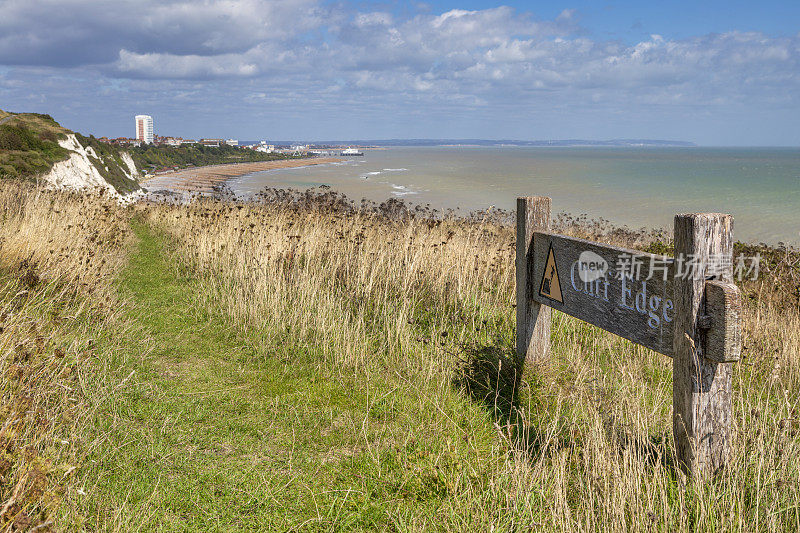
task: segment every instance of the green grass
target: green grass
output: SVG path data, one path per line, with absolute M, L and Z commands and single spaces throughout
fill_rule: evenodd
M 348 331 L 342 322 L 353 316 L 364 317 L 369 332 L 349 346 L 364 350 L 350 361 L 330 356 L 337 340 L 312 321 L 306 330 L 282 319 L 295 308 L 264 307 L 259 320 L 235 322 L 230 297 L 247 276 L 225 278 L 225 274 L 264 249 L 238 245 L 229 262 L 201 264 L 192 253 L 209 241 L 180 241 L 159 231 L 177 222 L 165 217 L 158 227 L 132 221 L 138 242 L 118 280 L 125 330 L 98 358 L 109 394 L 91 396 L 94 426 L 83 429 L 89 453 L 72 461 L 79 467 L 70 486 L 81 487 L 86 496 L 70 496 L 64 529 L 128 531 L 374 531 L 502 531 L 537 530 L 650 531 L 742 529 L 761 520 L 773 530 L 795 530 L 799 520 L 796 486 L 784 480 L 797 480 L 796 437 L 791 425 L 775 423 L 793 417 L 788 385 L 776 395 L 748 386 L 750 367 L 737 367 L 734 414 L 748 433 L 736 431 L 731 468 L 707 484 L 686 482 L 675 468 L 671 438 L 671 373 L 668 359 L 555 312 L 549 362 L 534 365 L 515 400 L 518 384 L 508 370 L 514 334 L 511 305 L 480 306 L 470 298 L 437 300 L 430 286 L 420 283 L 416 292 L 354 297 L 348 285 L 311 285 L 309 309 L 329 298 L 341 299 L 343 313 L 329 323 Z M 403 297 L 417 302 L 401 325 L 409 334 L 403 344 L 392 347 L 387 318 L 398 316 L 396 304 Z M 289 289 L 300 290 L 302 280 L 276 261 L 271 272 L 288 272 Z
M 40 456 L 25 460 L 32 440 L 25 432 L 9 436 L 17 479 L 46 477 L 53 489 L 43 493 L 33 481 L 7 521 L 25 515 L 64 531 L 432 531 L 631 531 L 798 530 L 797 385 L 794 359 L 782 363 L 789 369 L 781 378 L 775 365 L 779 345 L 796 355 L 797 335 L 782 337 L 768 328 L 797 331 L 797 321 L 760 324 L 765 334 L 748 338 L 747 361 L 736 367 L 734 409 L 736 424 L 731 468 L 707 484 L 686 483 L 675 469 L 671 443 L 671 364 L 667 359 L 559 313 L 554 313 L 549 361 L 530 365 L 526 383 L 519 385 L 508 370 L 513 352 L 513 308 L 501 293 L 494 303 L 470 296 L 437 295 L 434 284 L 420 283 L 408 291 L 358 292 L 343 277 L 330 284 L 301 284 L 306 258 L 274 254 L 264 272 L 280 276 L 254 295 L 251 305 L 287 280 L 286 300 L 298 306 L 254 306 L 254 320 L 234 320 L 255 258 L 271 247 L 237 228 L 251 228 L 227 209 L 219 218 L 227 221 L 205 228 L 196 219 L 173 237 L 160 231 L 180 227 L 179 218 L 159 217 L 130 221 L 138 241 L 129 248 L 128 216 L 159 206 L 124 211 L 125 239 L 114 237 L 119 257 L 110 254 L 121 304 L 103 282 L 101 292 L 58 298 L 43 291 L 35 302 L 21 288 L 60 288 L 55 282 L 34 282 L 25 269 L 48 278 L 46 265 L 22 267 L 13 247 L 2 250 L 11 260 L 0 272 L 0 345 L 12 366 L 3 374 L 13 395 L 8 412 L 24 411 Z M 93 235 L 71 245 L 69 269 L 79 271 L 86 257 L 100 261 L 101 244 Z M 319 310 L 331 298 L 341 303 L 341 312 L 320 326 L 301 309 Z M 209 245 L 227 246 L 230 255 L 203 264 L 193 252 Z M 346 321 L 363 317 L 366 333 L 339 345 L 336 335 L 350 335 Z M 0 453 L 0 490 L 8 499 L 18 485 L 2 470 L 7 454 Z M 68 211 L 66 220 L 100 220 L 78 205 Z M 372 245 L 361 255 L 341 255 L 346 266 L 366 260 Z M 398 316 L 402 342 L 393 341 L 391 321 Z M 333 260 L 308 276 L 337 270 Z M 412 301 L 408 315 L 399 314 L 403 298 Z M 40 237 L 46 255 L 52 228 Z M 226 225 L 235 229 L 234 238 L 224 239 Z M 282 320 L 297 313 L 306 323 Z M 42 215 L 26 217 L 44 228 Z M 128 250 L 126 268 L 119 268 L 124 250 Z M 297 229 L 282 226 L 284 234 L 295 235 Z M 202 230 L 211 238 L 192 240 Z M 38 395 L 31 409 L 28 393 Z M 53 376 L 42 380 L 42 368 Z
M 0 125 L 0 178 L 13 178 L 33 176 L 47 172 L 56 162 L 66 159 L 69 152 L 58 144 L 57 139 L 64 136 L 54 125 L 47 122 L 37 116 L 34 121 L 25 115 Z
M 392 376 L 370 382 L 357 375 L 343 377 L 321 368 L 314 347 L 260 345 L 258 332 L 245 333 L 232 330 L 223 316 L 212 316 L 192 301 L 202 281 L 177 268 L 165 248 L 165 238 L 142 225 L 134 226 L 140 245 L 120 279 L 121 292 L 131 300 L 130 316 L 145 336 L 126 358 L 131 368 L 118 371 L 118 376 L 133 372 L 116 403 L 100 406 L 97 431 L 105 440 L 85 462 L 86 500 L 79 512 L 90 528 L 209 531 L 240 530 L 338 529 L 361 530 L 403 528 L 403 523 L 426 517 L 431 523 L 441 522 L 440 509 L 476 473 L 462 472 L 461 455 L 486 454 L 480 431 L 471 427 L 475 415 L 483 412 L 453 394 L 453 403 L 442 411 L 461 412 L 463 426 L 473 434 L 468 443 L 454 427 L 453 441 L 429 442 L 424 427 L 440 414 L 413 408 L 420 399 L 414 387 Z

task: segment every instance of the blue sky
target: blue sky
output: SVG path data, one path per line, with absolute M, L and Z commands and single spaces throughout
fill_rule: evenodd
M 243 139 L 462 138 L 565 139 L 651 138 L 689 140 L 705 145 L 800 145 L 800 2 L 602 2 L 488 2 L 475 0 L 427 2 L 348 2 L 321 0 L 166 0 L 0 0 L 0 109 L 47 112 L 71 129 L 100 136 L 132 136 L 134 114 L 152 114 L 159 134 L 192 137 L 226 136 Z

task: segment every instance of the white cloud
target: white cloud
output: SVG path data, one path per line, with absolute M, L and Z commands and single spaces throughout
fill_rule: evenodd
M 386 26 L 391 25 L 393 20 L 391 14 L 383 12 L 373 12 L 358 14 L 354 17 L 354 22 L 358 27 Z
M 155 53 L 138 54 L 122 49 L 116 67 L 119 71 L 130 75 L 153 78 L 186 78 L 190 79 L 223 77 L 254 76 L 260 72 L 258 66 L 248 61 L 240 55 L 234 54 L 226 54 L 208 57 L 196 55 L 159 54 Z
M 0 13 L 0 63 L 69 66 L 113 61 L 122 49 L 142 54 L 153 53 L 167 53 L 181 55 L 203 55 L 242 52 L 264 42 L 279 42 L 289 40 L 302 33 L 319 27 L 328 16 L 315 0 L 210 0 L 199 2 L 180 0 L 113 0 L 4 0 Z
M 493 90 L 514 91 L 514 84 L 526 90 L 599 89 L 646 92 L 653 88 L 682 85 L 687 98 L 714 88 L 729 94 L 746 89 L 752 93 L 761 84 L 767 93 L 773 84 L 798 84 L 798 38 L 771 38 L 758 33 L 734 32 L 676 41 L 657 35 L 631 46 L 574 36 L 574 10 L 565 10 L 553 21 L 541 21 L 508 7 L 477 10 L 456 9 L 440 14 L 420 14 L 397 20 L 387 12 L 359 12 L 345 19 L 341 9 L 324 10 L 315 0 L 211 0 L 200 3 L 183 1 L 124 0 L 111 4 L 94 0 L 45 0 L 36 2 L 7 0 L 0 23 L 0 63 L 100 68 L 112 76 L 170 79 L 253 78 L 281 73 L 323 86 L 336 82 L 380 92 L 381 87 L 364 79 L 365 72 L 384 83 L 383 92 L 419 90 L 448 97 L 459 79 L 462 84 L 454 88 L 460 93 L 491 99 Z M 326 38 L 307 34 L 322 29 L 327 31 Z M 424 82 L 407 82 L 424 76 Z
M 433 19 L 432 24 L 434 27 L 439 28 L 447 21 L 450 19 L 459 19 L 464 17 L 473 16 L 478 12 L 476 11 L 470 11 L 464 10 L 454 9 L 438 16 Z

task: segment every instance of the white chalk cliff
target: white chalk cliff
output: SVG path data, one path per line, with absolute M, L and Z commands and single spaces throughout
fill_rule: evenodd
M 126 178 L 132 181 L 132 185 L 137 184 L 140 176 L 129 153 L 123 152 L 121 156 L 124 166 L 119 165 L 116 161 L 107 161 L 100 157 L 91 146 L 83 147 L 74 134 L 69 134 L 66 139 L 58 140 L 60 146 L 70 151 L 68 159 L 54 164 L 53 168 L 41 178 L 54 188 L 64 189 L 104 191 L 113 196 L 122 198 L 125 194 L 120 194 L 104 177 L 98 170 L 95 165 L 99 163 L 107 170 L 109 164 L 119 166 Z

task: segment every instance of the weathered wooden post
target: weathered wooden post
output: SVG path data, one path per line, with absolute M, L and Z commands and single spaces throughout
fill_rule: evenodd
M 732 283 L 732 216 L 725 214 L 701 214 L 677 214 L 674 222 L 675 264 L 681 266 L 675 274 L 673 293 L 675 309 L 673 351 L 673 429 L 678 463 L 688 475 L 702 475 L 715 472 L 725 464 L 728 452 L 732 405 L 732 364 L 726 361 L 738 360 L 740 347 L 739 318 L 739 293 Z
M 517 202 L 516 259 L 516 353 L 520 364 L 544 360 L 549 354 L 550 347 L 551 313 L 550 308 L 534 301 L 535 285 L 534 274 L 535 266 L 533 250 L 533 235 L 535 231 L 548 231 L 550 226 L 551 202 L 550 197 L 518 197 Z

